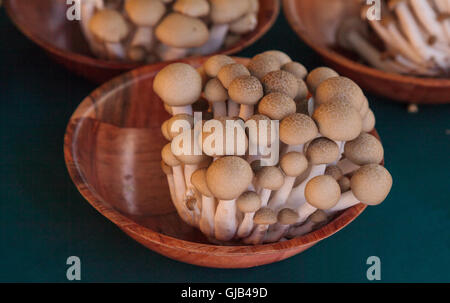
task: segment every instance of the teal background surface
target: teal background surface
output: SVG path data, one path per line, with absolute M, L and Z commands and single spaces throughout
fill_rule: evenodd
M 418 114 L 408 114 L 405 105 L 393 102 L 385 98 L 368 94 L 370 104 L 377 117 L 377 127 L 384 144 L 386 165 L 395 179 L 392 192 L 382 205 L 369 208 L 353 223 L 335 235 L 303 253 L 279 263 L 246 270 L 225 270 L 202 268 L 170 260 L 147 249 L 125 235 L 114 225 L 94 210 L 80 195 L 68 176 L 63 157 L 63 138 L 67 121 L 79 102 L 97 86 L 69 72 L 49 59 L 44 52 L 22 35 L 11 23 L 4 11 L 0 9 L 0 282 L 66 282 L 66 259 L 73 255 L 81 257 L 83 282 L 366 282 L 366 261 L 369 256 L 377 256 L 381 258 L 382 282 L 450 282 L 450 105 L 434 106 L 421 106 Z M 297 37 L 281 13 L 275 25 L 260 41 L 238 55 L 251 56 L 266 50 L 279 48 L 311 69 L 321 64 L 320 58 Z

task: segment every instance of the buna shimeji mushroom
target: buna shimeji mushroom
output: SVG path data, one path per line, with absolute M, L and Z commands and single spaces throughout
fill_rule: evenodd
M 305 223 L 299 226 L 291 226 L 287 234 L 287 237 L 292 238 L 304 235 L 309 233 L 326 223 L 328 218 L 327 214 L 324 211 L 320 210 L 316 210 L 307 220 Z
M 275 92 L 283 93 L 288 96 L 292 99 L 296 98 L 299 88 L 299 83 L 296 77 L 292 74 L 288 72 L 281 70 L 278 70 L 267 73 L 262 79 L 261 82 L 263 83 L 264 89 L 265 94 L 269 94 Z
M 318 133 L 318 129 L 314 121 L 309 116 L 299 113 L 295 113 L 288 116 L 281 121 L 280 126 L 280 141 L 286 144 L 286 148 L 283 149 L 282 154 L 292 151 L 303 152 L 304 144 L 312 140 L 317 137 Z
M 380 141 L 372 135 L 367 133 L 362 132 L 356 139 L 346 142 L 344 149 L 344 155 L 345 159 L 339 161 L 338 166 L 342 171 L 344 175 L 353 172 L 361 166 L 368 164 L 378 164 L 382 161 L 384 154 L 384 150 L 382 145 Z
M 196 102 L 200 97 L 202 92 L 202 79 L 197 70 L 188 64 L 180 63 L 173 63 L 162 69 L 155 77 L 153 85 L 154 90 L 164 103 L 170 106 L 174 115 L 183 113 L 192 115 L 192 104 Z
M 318 67 L 310 72 L 307 76 L 306 78 L 306 82 L 309 90 L 314 96 L 316 92 L 316 89 L 321 83 L 327 79 L 334 77 L 338 77 L 340 75 L 332 69 L 327 67 Z
M 169 187 L 169 190 L 171 198 L 172 201 L 176 201 L 176 195 L 175 190 L 174 179 L 172 171 L 172 168 L 168 165 L 162 160 L 161 163 L 161 167 L 165 175 L 166 175 Z
M 276 242 L 280 240 L 287 232 L 289 228 L 292 224 L 296 223 L 299 217 L 298 213 L 293 210 L 288 208 L 284 208 L 278 212 L 277 219 L 277 223 L 271 227 L 264 237 L 264 242 L 269 243 Z
M 227 109 L 226 102 L 229 98 L 228 92 L 223 86 L 221 82 L 216 78 L 211 78 L 206 84 L 204 90 L 204 95 L 207 100 L 212 104 L 212 107 L 214 118 L 217 118 L 223 116 L 227 116 Z
M 253 228 L 253 220 L 255 212 L 258 211 L 261 206 L 261 200 L 257 193 L 250 191 L 243 193 L 236 201 L 237 207 L 240 212 L 244 214 L 244 217 L 242 221 L 239 225 L 236 236 L 239 238 L 243 238 L 248 236 L 252 232 Z
M 96 39 L 105 45 L 106 53 L 106 58 L 111 59 L 124 59 L 126 55 L 126 52 L 122 42 L 128 35 L 130 31 L 130 28 L 125 19 L 119 12 L 109 9 L 105 9 L 96 12 L 89 22 L 89 29 Z
M 237 78 L 243 76 L 250 76 L 250 72 L 248 70 L 244 65 L 237 63 L 227 65 L 223 66 L 218 72 L 217 77 L 225 88 L 228 90 L 232 82 Z M 230 98 L 228 101 L 228 116 L 235 117 L 239 115 L 239 105 L 234 101 Z
M 129 46 L 128 55 L 130 60 L 137 61 L 142 61 L 145 59 L 148 52 L 152 51 L 156 43 L 154 36 L 154 27 L 160 20 L 166 12 L 166 6 L 159 0 L 127 0 L 125 3 L 124 8 L 129 18 L 137 27 Z
M 392 186 L 392 177 L 388 171 L 383 166 L 376 164 L 369 164 L 361 167 L 354 173 L 350 181 L 351 190 L 344 192 L 336 205 L 327 209 L 326 212 L 332 214 L 336 212 L 353 206 L 361 202 L 367 205 L 377 205 L 383 202 L 389 193 Z
M 216 204 L 215 199 L 213 194 L 210 190 L 207 184 L 206 179 L 206 168 L 202 168 L 194 172 L 191 177 L 191 182 L 196 189 L 200 193 L 202 201 L 201 215 L 199 223 L 199 227 L 203 234 L 204 234 L 208 237 L 213 238 L 214 236 L 214 218 L 216 211 Z
M 270 197 L 272 192 L 280 189 L 283 185 L 285 181 L 285 177 L 281 169 L 275 166 L 263 166 L 256 170 L 256 179 L 255 181 L 258 193 L 261 199 L 261 204 L 263 207 L 267 206 Z
M 279 62 L 280 64 L 280 66 L 282 66 L 288 63 L 292 62 L 292 59 L 285 53 L 281 51 L 277 50 L 270 50 L 262 53 L 262 54 L 266 54 L 274 56 Z
M 161 43 L 158 47 L 157 52 L 160 58 L 164 61 L 178 59 L 187 56 L 190 49 L 204 44 L 209 39 L 209 32 L 207 26 L 199 19 L 176 13 L 171 13 L 162 20 L 156 28 L 155 35 Z
M 296 104 L 294 100 L 287 95 L 283 93 L 278 92 L 274 92 L 266 95 L 262 98 L 258 105 L 258 112 L 268 117 L 273 120 L 282 120 L 288 116 L 296 112 Z
M 255 227 L 251 235 L 243 239 L 243 242 L 247 244 L 255 244 L 253 245 L 261 244 L 263 241 L 266 233 L 268 229 L 271 224 L 275 224 L 277 221 L 277 214 L 270 208 L 265 207 L 258 210 L 255 214 L 253 220 Z
M 239 117 L 245 121 L 253 115 L 254 111 L 254 107 L 264 95 L 263 87 L 260 81 L 256 77 L 250 76 L 239 76 L 233 80 L 230 84 L 228 88 L 228 93 L 231 100 L 236 103 L 240 104 Z
M 219 201 L 216 212 L 214 221 L 215 229 L 215 235 L 216 239 L 223 241 L 231 240 L 234 236 L 237 230 L 236 207 L 236 200 L 243 192 L 247 190 L 253 179 L 253 173 L 249 164 L 244 160 L 236 156 L 228 156 L 215 160 L 209 167 L 206 173 L 207 183 L 208 187 L 214 195 Z
M 104 9 L 104 4 L 103 0 L 87 0 L 82 2 L 81 9 L 81 18 L 80 22 L 82 31 L 86 39 L 89 44 L 91 50 L 95 55 L 99 57 L 103 57 L 105 50 L 104 45 L 95 38 L 92 32 L 89 28 L 89 23 L 96 10 L 100 10 Z
M 184 130 L 193 129 L 194 125 L 194 121 L 193 116 L 192 116 L 188 114 L 178 114 L 173 116 L 162 125 L 166 125 L 166 130 L 162 129 L 163 135 L 165 130 L 168 140 L 168 141 L 172 141 L 175 137 L 181 134 Z
M 305 80 L 308 73 L 307 69 L 302 64 L 298 62 L 290 61 L 291 62 L 286 62 L 285 64 L 281 66 L 281 69 L 288 72 L 292 74 L 297 78 L 303 80 Z
M 281 64 L 279 60 L 273 55 L 267 53 L 263 53 L 255 56 L 251 59 L 248 65 L 248 69 L 252 75 L 256 77 L 261 80 L 262 80 L 265 75 L 273 71 L 277 71 L 281 68 Z

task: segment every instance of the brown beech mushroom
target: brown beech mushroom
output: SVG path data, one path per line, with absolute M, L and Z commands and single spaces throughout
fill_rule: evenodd
M 169 136 L 168 127 L 167 127 L 169 120 L 165 120 L 161 126 L 161 132 L 163 136 L 167 141 L 171 141 L 172 138 Z
M 367 205 L 378 205 L 384 201 L 389 193 L 392 186 L 392 177 L 388 171 L 383 166 L 376 164 L 369 164 L 361 167 L 354 173 L 350 181 L 351 183 L 351 191 L 343 193 L 338 203 L 326 211 L 328 213 L 334 213 L 341 210 L 346 209 L 361 202 Z
M 330 68 L 326 67 L 318 67 L 310 72 L 307 76 L 306 78 L 306 82 L 309 90 L 312 94 L 315 94 L 316 90 L 316 89 L 321 83 L 327 79 L 334 77 L 338 77 L 340 75 L 339 74 Z
M 268 73 L 262 78 L 261 82 L 263 83 L 264 89 L 265 94 L 269 94 L 274 92 L 278 92 L 283 93 L 293 99 L 297 96 L 299 88 L 299 84 L 297 78 L 292 74 L 288 72 L 282 70 L 273 71 Z
M 147 51 L 152 51 L 154 44 L 154 27 L 160 20 L 166 12 L 166 6 L 159 0 L 127 0 L 124 5 L 124 8 L 129 18 L 137 27 L 136 31 L 130 43 L 130 48 L 143 47 Z
M 257 15 L 254 13 L 247 13 L 247 14 L 235 21 L 230 24 L 230 28 L 229 28 L 232 33 L 241 35 L 244 34 L 248 33 L 254 30 L 256 27 L 258 23 Z
M 341 193 L 347 192 L 346 191 L 350 190 L 351 186 L 351 182 L 349 178 L 345 176 L 342 176 L 338 181 L 339 187 L 340 185 Z
M 168 165 L 162 160 L 161 163 L 161 168 L 166 176 L 167 178 L 169 189 L 171 199 L 175 204 L 176 198 L 177 200 L 175 190 L 174 179 L 172 171 L 172 168 Z M 179 214 L 180 216 L 182 215 L 180 214 Z
M 228 156 L 215 160 L 209 167 L 206 173 L 207 183 L 208 187 L 214 195 L 219 201 L 215 216 L 215 235 L 216 239 L 223 241 L 231 240 L 234 236 L 237 230 L 236 209 L 236 199 L 245 191 L 251 183 L 253 178 L 253 173 L 249 164 L 244 160 L 235 156 Z
M 204 234 L 208 237 L 213 238 L 214 236 L 214 218 L 216 210 L 216 204 L 214 196 L 208 187 L 206 180 L 206 168 L 202 168 L 197 170 L 192 174 L 191 178 L 191 182 L 198 192 L 200 193 L 202 201 L 201 216 L 200 215 L 199 227 L 203 234 Z
M 363 117 L 362 124 L 362 131 L 365 132 L 369 132 L 373 130 L 375 126 L 376 122 L 376 120 L 373 111 L 369 109 L 367 112 L 367 114 Z
M 336 165 L 330 165 L 326 167 L 324 174 L 332 176 L 335 180 L 339 180 L 343 175 L 343 173 L 341 169 Z
M 100 10 L 104 9 L 104 4 L 103 0 L 85 0 L 81 5 L 81 19 L 80 21 L 81 29 L 89 45 L 91 50 L 95 55 L 99 57 L 103 57 L 105 50 L 103 45 L 95 38 L 93 34 L 89 28 L 89 23 L 96 10 Z
M 354 106 L 356 110 L 360 110 L 366 98 L 363 92 L 359 86 L 354 82 L 350 79 L 345 77 L 334 77 L 328 79 L 324 81 L 316 88 L 315 97 L 314 101 L 316 106 L 321 104 L 328 103 L 336 101 L 347 102 Z
M 266 233 L 268 229 L 271 224 L 275 224 L 277 221 L 277 215 L 272 209 L 268 208 L 260 208 L 255 214 L 253 220 L 255 227 L 251 235 L 243 239 L 243 242 L 247 244 L 255 244 L 253 245 L 261 244 L 263 241 Z
M 271 50 L 263 52 L 263 54 L 268 54 L 273 56 L 279 60 L 280 66 L 282 66 L 291 62 L 292 62 L 292 59 L 285 53 L 281 51 L 277 50 Z
M 283 154 L 292 151 L 303 152 L 304 144 L 308 142 L 317 137 L 318 133 L 317 127 L 313 120 L 309 116 L 299 113 L 295 113 L 288 116 L 281 121 L 280 126 L 280 141 L 287 145 L 287 148 L 283 152 Z
M 105 9 L 97 12 L 93 15 L 89 22 L 89 30 L 93 33 L 94 37 L 105 44 L 108 59 L 125 59 L 126 53 L 125 49 L 121 42 L 128 36 L 130 29 L 124 17 L 117 11 L 109 9 Z
M 275 166 L 262 166 L 256 173 L 256 184 L 258 191 L 259 196 L 260 194 L 261 200 L 261 204 L 263 207 L 267 206 L 270 197 L 272 192 L 278 190 L 282 187 L 284 183 L 285 177 L 281 169 Z
M 241 118 L 245 121 L 253 115 L 254 111 L 254 107 L 263 96 L 264 96 L 263 87 L 260 81 L 256 77 L 250 76 L 241 76 L 234 79 L 230 84 L 228 88 L 228 94 L 232 101 L 241 105 L 239 115 L 240 119 Z
M 167 122 L 166 127 L 167 135 L 169 140 L 167 141 L 172 141 L 173 139 L 179 135 L 184 131 L 191 129 L 193 129 L 194 125 L 194 121 L 193 116 L 192 116 L 188 114 L 179 114 L 172 116 L 169 120 L 165 121 Z
M 291 227 L 288 232 L 288 237 L 292 238 L 301 236 L 309 233 L 316 229 L 321 225 L 322 225 L 326 222 L 328 218 L 326 213 L 324 211 L 320 210 L 316 210 L 307 220 L 304 224 L 296 227 Z
M 206 60 L 203 66 L 206 73 L 210 78 L 215 78 L 223 67 L 227 65 L 236 63 L 234 59 L 228 56 L 224 55 L 213 55 L 215 56 L 211 56 L 208 60 Z
M 208 15 L 210 11 L 210 6 L 208 1 L 206 0 L 176 0 L 176 1 L 173 6 L 173 11 L 177 12 L 184 15 L 192 17 L 197 18 L 203 17 Z
M 285 177 L 283 186 L 278 190 L 277 190 L 268 203 L 268 207 L 274 210 L 277 210 L 285 204 L 291 192 L 295 182 L 296 178 L 304 173 L 308 168 L 308 161 L 305 156 L 301 153 L 297 152 L 289 152 L 282 157 L 280 161 L 280 166 L 286 176 Z
M 296 112 L 296 105 L 294 100 L 288 96 L 282 93 L 276 92 L 265 95 L 263 98 L 262 98 L 258 106 L 259 113 L 265 115 L 271 119 L 276 120 L 282 120 L 288 116 Z
M 217 77 L 225 88 L 228 89 L 232 82 L 237 78 L 243 76 L 250 76 L 250 73 L 247 68 L 243 65 L 238 63 L 233 64 L 225 65 L 218 71 Z M 228 99 L 228 116 L 233 117 L 238 116 L 240 110 L 238 104 L 231 99 Z
M 192 104 L 196 102 L 200 97 L 202 90 L 202 79 L 196 69 L 189 65 L 184 63 L 173 63 L 163 68 L 155 77 L 153 85 L 154 90 L 158 96 L 162 99 L 164 103 L 172 107 L 172 111 L 174 115 L 184 113 L 192 115 Z
M 279 70 L 281 66 L 279 59 L 273 55 L 267 53 L 263 53 L 257 55 L 252 58 L 248 65 L 248 69 L 252 75 L 256 77 L 261 80 L 264 76 L 273 71 Z
M 299 217 L 298 213 L 293 210 L 288 208 L 284 208 L 278 212 L 277 219 L 277 223 L 270 228 L 268 232 L 265 236 L 264 241 L 266 243 L 278 242 L 287 232 L 290 226 L 298 221 Z
M 223 86 L 221 82 L 216 78 L 211 78 L 206 84 L 204 90 L 204 94 L 206 99 L 212 104 L 212 108 L 215 119 L 222 116 L 227 116 L 227 109 L 226 102 L 229 98 L 228 92 Z
M 304 80 L 306 77 L 308 73 L 307 69 L 301 64 L 297 62 L 291 61 L 292 62 L 288 62 L 281 66 L 281 69 L 292 74 L 298 79 Z
M 157 51 L 162 60 L 172 60 L 184 57 L 189 54 L 189 49 L 203 45 L 209 39 L 209 32 L 207 26 L 199 19 L 176 13 L 171 13 L 165 17 L 156 28 L 155 34 L 159 41 L 162 42 Z
M 249 236 L 253 229 L 253 220 L 255 212 L 261 207 L 261 200 L 259 196 L 255 192 L 249 191 L 243 193 L 236 201 L 237 207 L 240 212 L 244 213 L 244 217 L 238 228 L 237 233 L 237 238 L 243 238 Z

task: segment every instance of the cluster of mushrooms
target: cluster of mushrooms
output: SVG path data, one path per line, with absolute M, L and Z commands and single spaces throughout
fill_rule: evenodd
M 81 26 L 82 31 L 93 53 L 97 56 L 104 59 L 153 63 L 159 61 L 173 60 L 193 55 L 205 55 L 213 53 L 233 45 L 240 40 L 241 36 L 254 30 L 258 22 L 257 16 L 259 9 L 259 0 L 82 0 Z
M 338 41 L 341 47 L 355 51 L 365 61 L 375 68 L 385 71 L 415 76 L 434 77 L 445 77 L 450 75 L 450 0 L 385 0 L 381 2 L 381 17 L 378 21 L 375 16 L 369 16 L 374 9 L 366 5 L 364 0 L 362 4 L 361 18 L 348 19 L 344 21 L 339 30 Z M 384 47 L 377 47 L 380 43 Z
M 199 68 L 183 63 L 169 64 L 155 76 L 153 88 L 172 117 L 161 125 L 162 134 L 170 142 L 162 149 L 162 168 L 167 176 L 171 197 L 179 215 L 185 222 L 200 229 L 211 242 L 225 245 L 236 243 L 254 244 L 271 243 L 307 234 L 325 224 L 339 212 L 361 202 L 368 205 L 376 205 L 385 200 L 392 186 L 392 176 L 381 164 L 384 152 L 380 141 L 369 133 L 374 128 L 375 118 L 362 91 L 352 80 L 340 76 L 331 68 L 319 67 L 309 73 L 303 65 L 294 61 L 285 53 L 274 50 L 255 55 L 246 66 L 225 55 L 212 56 Z M 278 132 L 267 131 L 269 139 L 262 142 L 253 136 L 245 126 L 252 121 L 259 122 L 263 121 L 278 122 Z M 279 161 L 270 166 L 262 165 L 268 146 L 279 145 Z M 212 124 L 225 126 L 216 130 L 224 133 L 214 139 L 227 147 L 218 150 L 206 144 L 216 129 L 207 126 Z M 231 130 L 236 134 L 234 141 L 226 142 L 226 132 Z M 203 111 L 201 121 L 193 121 L 197 111 Z M 251 146 L 257 146 L 257 154 L 248 154 Z M 190 146 L 187 153 L 179 153 L 186 143 Z M 195 148 L 201 153 L 192 153 Z

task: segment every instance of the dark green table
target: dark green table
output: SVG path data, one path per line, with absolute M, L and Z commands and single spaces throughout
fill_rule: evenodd
M 404 105 L 377 96 L 367 95 L 378 120 L 377 128 L 384 142 L 386 165 L 394 177 L 394 188 L 385 203 L 367 210 L 352 224 L 335 235 L 303 253 L 280 263 L 247 270 L 222 270 L 202 268 L 173 261 L 148 250 L 129 238 L 114 225 L 94 210 L 80 195 L 67 174 L 63 157 L 63 137 L 67 121 L 79 102 L 94 89 L 95 85 L 70 73 L 50 60 L 44 52 L 18 32 L 0 8 L 0 281 L 66 281 L 66 259 L 71 255 L 80 256 L 82 264 L 82 281 L 203 282 L 366 282 L 366 261 L 369 256 L 378 256 L 381 260 L 381 276 L 383 282 L 450 282 L 450 106 L 421 106 L 419 114 L 408 114 Z M 276 48 L 284 51 L 311 69 L 321 64 L 317 55 L 296 37 L 281 14 L 278 22 L 264 38 L 239 55 L 250 56 L 265 50 Z

